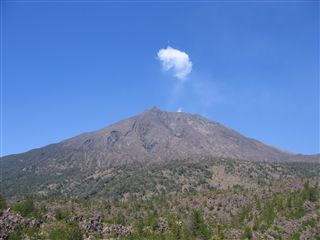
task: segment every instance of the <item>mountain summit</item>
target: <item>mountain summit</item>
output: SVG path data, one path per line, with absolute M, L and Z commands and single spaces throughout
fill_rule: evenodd
M 217 123 L 200 116 L 181 112 L 165 112 L 155 107 L 136 116 L 97 131 L 81 135 L 61 143 L 62 148 L 83 153 L 83 162 L 87 165 L 96 165 L 99 167 L 105 165 L 124 164 L 128 162 L 141 161 L 170 161 L 178 159 L 183 159 L 213 157 L 221 157 L 241 159 L 261 161 L 278 161 L 287 159 L 290 154 L 265 145 L 255 140 L 247 138 L 234 131 L 223 126 Z
M 168 161 L 186 159 L 213 157 L 221 157 L 237 159 L 242 159 L 254 161 L 278 161 L 293 160 L 294 155 L 270 146 L 264 144 L 256 140 L 245 137 L 235 131 L 225 127 L 217 122 L 211 121 L 201 116 L 182 112 L 171 112 L 161 111 L 158 107 L 153 107 L 136 116 L 129 118 L 97 131 L 84 134 L 62 142 L 60 147 L 82 153 L 83 163 L 90 166 L 95 165 L 99 167 L 105 165 L 115 165 L 138 161 Z

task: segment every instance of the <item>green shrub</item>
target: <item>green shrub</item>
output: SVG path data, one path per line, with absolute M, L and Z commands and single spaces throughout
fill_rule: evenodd
M 11 240 L 18 240 L 22 239 L 23 233 L 23 227 L 20 225 L 19 225 L 15 227 L 14 231 L 12 231 L 9 235 L 8 239 Z
M 319 192 L 317 188 L 318 187 L 310 187 L 309 182 L 306 182 L 304 186 L 303 192 L 302 192 L 304 200 L 310 200 L 308 201 L 316 202 L 319 198 Z
M 313 219 L 310 219 L 302 223 L 301 228 L 304 229 L 306 229 L 309 225 L 311 228 L 315 228 L 316 226 L 317 220 L 315 218 L 311 218 Z
M 244 223 L 244 220 L 249 219 L 250 215 L 250 211 L 251 213 L 250 209 L 252 208 L 248 207 L 244 207 L 244 209 L 243 207 L 239 213 L 238 218 L 238 219 L 240 223 Z
M 217 224 L 215 227 L 214 234 L 212 238 L 209 240 L 224 240 L 225 238 L 223 229 L 221 224 Z
M 294 232 L 289 238 L 289 240 L 299 240 L 300 238 L 300 233 L 298 232 Z
M 55 218 L 58 220 L 63 220 L 68 219 L 70 215 L 68 210 L 67 209 L 63 209 L 59 208 L 60 209 L 56 209 L 55 214 Z
M 209 239 L 210 235 L 207 227 L 205 223 L 204 222 L 202 214 L 198 210 L 194 210 L 192 214 L 191 221 L 192 219 L 192 231 L 194 236 L 201 237 L 201 239 Z
M 34 202 L 32 198 L 30 197 L 29 197 L 24 200 L 25 201 L 19 202 L 17 203 L 12 206 L 12 210 L 19 213 L 23 216 L 26 217 L 31 216 L 35 214 L 36 210 L 34 206 Z
M 52 240 L 81 240 L 83 239 L 83 235 L 78 226 L 76 223 L 62 223 L 60 222 L 53 226 L 49 231 L 49 239 Z
M 6 202 L 4 197 L 0 194 L 0 214 L 2 211 L 3 210 L 7 207 Z
M 262 211 L 262 219 L 268 226 L 272 224 L 276 215 L 274 207 L 273 201 L 267 201 Z
M 241 237 L 241 239 L 251 239 L 252 237 L 252 231 L 250 227 L 246 226 L 244 229 L 244 231 Z
M 37 239 L 39 238 L 38 234 L 39 236 L 39 228 L 38 226 L 34 226 L 28 229 L 26 229 L 26 233 L 29 238 L 32 239 Z
M 114 221 L 115 224 L 119 224 L 126 225 L 126 218 L 124 214 L 123 215 L 122 211 L 119 211 L 116 215 Z
M 300 218 L 305 215 L 305 211 L 303 207 L 303 204 L 305 200 L 304 197 L 305 192 L 294 192 L 296 193 L 291 193 L 287 198 L 287 209 L 286 216 L 292 219 L 296 219 Z

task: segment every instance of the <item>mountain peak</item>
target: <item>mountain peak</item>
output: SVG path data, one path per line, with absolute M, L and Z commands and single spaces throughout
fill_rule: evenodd
M 145 112 L 158 113 L 163 111 L 159 108 L 160 107 L 155 106 L 153 106 L 153 107 L 144 111 Z
M 144 111 L 139 115 L 138 116 L 142 117 L 153 118 L 157 119 L 167 112 L 160 109 L 159 107 L 155 106 L 149 109 L 147 109 Z

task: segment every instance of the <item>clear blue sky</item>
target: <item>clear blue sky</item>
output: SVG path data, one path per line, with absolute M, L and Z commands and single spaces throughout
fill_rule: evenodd
M 66 2 L 16 2 L 7 0 L 2 3 L 2 155 L 21 152 L 65 139 L 84 132 L 95 130 L 155 106 L 168 111 L 175 111 L 179 108 L 186 112 L 198 113 L 236 130 L 245 135 L 292 152 L 309 154 L 319 152 L 319 5 L 318 1 L 284 2 L 271 1 L 260 3 L 248 2 L 208 3 L 182 2 L 170 3 L 148 2 L 132 3 Z M 174 78 L 172 70 L 165 72 L 157 56 L 159 50 L 168 46 L 186 52 L 192 63 L 192 71 L 184 81 Z

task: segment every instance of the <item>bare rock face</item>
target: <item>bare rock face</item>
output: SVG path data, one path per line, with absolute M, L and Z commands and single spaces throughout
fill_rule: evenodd
M 101 233 L 103 229 L 102 218 L 100 215 L 97 215 L 87 220 L 84 220 L 83 217 L 79 218 L 80 224 L 80 229 L 88 233 L 96 233 L 101 234 Z
M 168 223 L 166 219 L 165 218 L 161 218 L 158 220 L 157 227 L 157 231 L 163 233 L 161 232 L 165 232 L 168 228 Z
M 133 227 L 131 226 L 124 226 L 120 224 L 113 224 L 111 225 L 105 225 L 103 230 L 102 233 L 104 235 L 112 234 L 116 234 L 118 236 L 128 236 L 132 234 L 133 232 Z
M 16 227 L 20 226 L 24 227 L 31 228 L 35 226 L 39 227 L 42 223 L 40 220 L 36 219 L 33 218 L 29 219 L 23 217 L 19 214 L 14 212 L 9 208 L 4 211 L 0 217 L 0 240 L 5 240 L 9 239 L 9 234 L 13 231 L 14 231 Z
M 19 214 L 13 212 L 9 209 L 6 209 L 0 217 L 0 240 L 4 240 L 8 239 L 9 233 L 13 231 L 17 225 L 25 225 L 26 223 L 23 217 Z
M 80 229 L 86 233 L 89 234 L 93 234 L 101 236 L 106 236 L 110 234 L 115 234 L 119 236 L 127 236 L 133 233 L 133 227 L 131 226 L 124 226 L 120 224 L 113 224 L 109 225 L 105 223 L 103 223 L 102 218 L 100 215 L 96 215 L 91 218 L 87 219 L 86 219 L 81 215 L 76 218 L 79 222 Z

